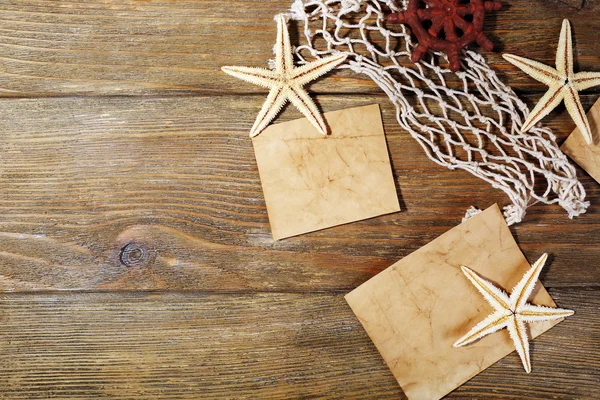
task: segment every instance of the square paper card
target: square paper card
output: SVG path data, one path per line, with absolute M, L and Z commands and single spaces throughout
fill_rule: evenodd
M 306 118 L 270 126 L 258 136 L 252 139 L 273 237 L 276 240 L 351 222 L 399 211 L 400 209 L 378 104 L 355 108 L 331 112 L 324 114 L 331 133 L 327 136 L 321 135 Z
M 420 249 L 409 255 L 346 295 L 347 301 L 381 354 L 409 399 L 439 399 L 494 363 L 515 350 L 506 330 L 499 331 L 464 347 L 454 348 L 453 344 L 493 310 L 459 268 L 465 265 L 489 280 L 508 290 L 512 289 L 530 267 L 513 238 L 498 207 L 493 206 L 444 234 Z M 539 281 L 532 295 L 533 304 L 556 306 Z M 560 321 L 554 321 L 529 324 L 531 337 L 536 337 Z M 515 363 L 521 363 L 515 354 Z M 531 356 L 535 362 L 535 353 Z
M 589 121 L 593 139 L 593 145 L 588 145 L 580 131 L 576 128 L 573 132 L 563 144 L 561 148 L 564 152 L 587 172 L 600 184 L 600 100 L 599 98 L 587 114 L 588 121 Z

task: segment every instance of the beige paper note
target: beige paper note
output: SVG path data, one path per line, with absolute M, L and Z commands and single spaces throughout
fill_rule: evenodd
M 590 124 L 594 145 L 589 145 L 585 140 L 577 127 L 561 147 L 562 151 L 572 159 L 594 178 L 600 184 L 600 97 L 586 115 Z
M 346 299 L 386 362 L 409 399 L 439 399 L 514 350 L 513 345 L 506 330 L 497 332 L 464 347 L 454 348 L 452 344 L 491 312 L 492 308 L 461 272 L 460 265 L 466 265 L 485 278 L 510 291 L 530 267 L 513 238 L 498 207 L 493 206 L 444 234 L 420 249 L 409 255 L 346 295 Z M 556 306 L 539 281 L 531 299 L 534 304 Z M 560 321 L 529 324 L 531 336 L 536 337 Z M 534 370 L 536 356 L 534 347 L 532 356 Z M 515 352 L 515 363 L 521 364 Z
M 330 135 L 322 136 L 306 118 L 270 126 L 253 139 L 253 143 L 273 237 L 276 240 L 351 222 L 399 211 L 400 209 L 378 104 L 326 113 L 324 116 L 330 128 Z

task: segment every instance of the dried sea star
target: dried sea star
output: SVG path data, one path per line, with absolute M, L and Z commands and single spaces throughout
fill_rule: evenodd
M 513 290 L 510 296 L 495 286 L 490 282 L 480 277 L 470 269 L 463 266 L 462 271 L 488 302 L 493 307 L 495 311 L 474 327 L 454 344 L 454 348 L 464 346 L 501 329 L 507 328 L 510 336 L 521 359 L 527 373 L 531 373 L 531 367 L 529 353 L 529 342 L 525 325 L 526 322 L 546 321 L 558 319 L 573 315 L 574 311 L 563 309 L 546 307 L 527 303 L 528 298 L 531 294 L 536 284 L 540 273 L 547 259 L 547 254 L 543 254 L 525 274 Z
M 578 92 L 596 86 L 600 86 L 600 72 L 573 72 L 573 56 L 571 30 L 569 20 L 563 20 L 556 57 L 556 69 L 536 61 L 510 54 L 502 55 L 505 59 L 533 78 L 549 86 L 548 90 L 528 116 L 522 127 L 521 131 L 526 132 L 530 129 L 540 120 L 551 112 L 563 100 L 569 113 L 589 145 L 593 145 L 593 141 L 590 126 L 580 100 Z
M 286 23 L 283 15 L 278 15 L 277 20 L 278 29 L 276 47 L 276 66 L 275 70 L 248 67 L 226 66 L 222 67 L 222 71 L 235 77 L 257 85 L 269 88 L 270 92 L 250 132 L 250 138 L 258 135 L 276 116 L 285 104 L 289 100 L 300 110 L 317 129 L 322 134 L 327 135 L 327 127 L 318 109 L 303 86 L 343 63 L 347 56 L 343 54 L 331 56 L 314 61 L 297 68 L 294 67 L 292 50 Z

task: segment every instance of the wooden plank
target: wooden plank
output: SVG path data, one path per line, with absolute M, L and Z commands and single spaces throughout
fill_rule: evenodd
M 587 0 L 556 0 L 568 5 L 569 6 L 577 10 L 581 10 L 582 8 L 586 6 L 586 4 Z
M 0 397 L 13 399 L 58 398 L 103 398 L 124 399 L 135 398 L 193 399 L 244 398 L 358 398 L 363 399 L 404 398 L 392 375 L 340 294 L 284 294 L 224 295 L 117 293 L 6 295 L 0 296 L 1 321 L 0 326 Z M 532 342 L 533 372 L 529 375 L 525 373 L 516 354 L 511 354 L 451 394 L 448 398 L 592 398 L 597 392 L 597 382 L 600 372 L 600 350 L 597 344 L 600 333 L 594 316 L 600 304 L 598 290 L 563 289 L 551 291 L 559 305 L 575 309 L 578 313 Z
M 104 290 L 139 289 L 223 291 L 277 290 L 282 291 L 349 290 L 459 223 L 467 208 L 474 205 L 483 209 L 496 202 L 506 206 L 508 199 L 489 185 L 463 172 L 446 170 L 433 164 L 414 140 L 397 125 L 394 109 L 384 97 L 318 97 L 324 111 L 370 104 L 377 100 L 381 106 L 389 149 L 402 204 L 402 212 L 276 242 L 272 240 L 252 147 L 247 133 L 264 97 L 260 96 L 186 98 L 137 98 L 115 97 L 0 100 L 2 141 L 0 171 L 0 287 L 3 292 L 58 289 Z M 512 230 L 530 261 L 547 251 L 555 257 L 543 280 L 550 286 L 599 284 L 600 280 L 600 249 L 597 244 L 600 215 L 595 203 L 586 215 L 571 221 L 559 206 L 539 206 L 532 208 L 525 222 Z M 573 127 L 564 110 L 548 121 L 565 136 Z M 593 203 L 600 192 L 598 185 L 582 172 L 581 177 Z M 299 113 L 289 106 L 278 121 L 300 117 Z
M 178 1 L 75 0 L 67 2 L 50 0 L 11 0 L 0 3 L 0 89 L 3 96 L 101 95 L 112 94 L 220 94 L 228 91 L 256 93 L 264 89 L 240 82 L 220 72 L 221 65 L 265 66 L 272 54 L 275 32 L 274 14 L 287 11 L 293 0 L 255 1 L 186 0 Z M 597 1 L 589 1 L 580 11 L 560 1 L 536 0 L 516 0 L 505 6 L 503 10 L 487 18 L 487 30 L 497 49 L 497 53 L 488 53 L 489 61 L 512 86 L 521 91 L 541 91 L 545 88 L 500 58 L 501 51 L 527 56 L 550 64 L 554 61 L 561 19 L 571 17 L 576 41 L 577 66 L 582 70 L 596 70 L 600 62 L 600 42 L 596 40 L 600 22 L 596 16 L 600 6 Z M 314 84 L 311 89 L 318 92 L 371 93 L 381 92 L 369 78 L 344 70 Z

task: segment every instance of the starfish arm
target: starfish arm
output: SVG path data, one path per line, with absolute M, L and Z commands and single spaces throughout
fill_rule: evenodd
M 321 134 L 326 135 L 327 133 L 327 127 L 317 107 L 308 94 L 303 88 L 292 86 L 290 89 L 289 97 L 291 101 L 302 113 L 315 127 Z
M 517 316 L 513 316 L 510 321 L 507 325 L 508 331 L 511 338 L 520 357 L 526 372 L 529 373 L 531 372 L 531 366 L 529 352 L 529 342 L 525 325 L 523 321 L 519 318 Z
M 533 110 L 528 115 L 522 126 L 521 131 L 526 132 L 530 130 L 534 125 L 553 110 L 563 100 L 564 96 L 563 89 L 562 91 L 563 86 L 557 85 L 552 85 L 550 88 L 540 100 Z
M 287 100 L 286 91 L 280 87 L 274 87 L 270 92 L 261 110 L 258 115 L 250 132 L 250 137 L 255 137 L 275 118 Z
M 573 59 L 572 42 L 571 27 L 568 20 L 564 18 L 562 25 L 556 56 L 556 69 L 562 74 L 569 77 L 573 75 Z
M 566 309 L 554 308 L 543 306 L 528 304 L 524 304 L 518 308 L 516 312 L 523 321 L 526 322 L 549 321 L 564 318 L 573 315 L 574 311 Z
M 579 95 L 576 89 L 572 86 L 566 86 L 564 92 L 565 92 L 564 99 L 566 108 L 578 128 L 588 144 L 593 145 L 593 139 L 590 126 L 584 110 L 579 98 Z
M 578 91 L 582 91 L 596 86 L 600 86 L 600 72 L 579 72 L 574 75 L 573 82 L 575 86 Z
M 344 62 L 347 57 L 346 53 L 327 57 L 309 63 L 294 69 L 293 72 L 292 78 L 297 85 L 302 86 L 314 80 L 328 72 Z
M 546 262 L 548 254 L 544 253 L 531 267 L 524 275 L 513 289 L 510 296 L 510 307 L 513 311 L 526 303 L 536 284 L 540 273 Z
M 566 77 L 566 76 L 553 68 L 536 61 L 510 54 L 503 54 L 503 58 L 533 78 L 549 86 L 560 84 L 562 85 Z
M 287 73 L 293 71 L 293 57 L 289 34 L 285 18 L 283 14 L 279 14 L 277 17 L 277 26 L 276 55 L 276 70 L 280 73 Z
M 466 334 L 454 343 L 453 347 L 460 347 L 466 345 L 497 331 L 507 326 L 507 322 L 513 318 L 511 313 L 507 310 L 503 311 L 497 311 L 491 314 L 475 326 Z
M 506 293 L 505 293 L 499 289 L 490 282 L 482 278 L 469 268 L 462 266 L 461 268 L 464 274 L 469 280 L 478 290 L 493 308 L 498 311 L 503 311 L 509 309 L 509 298 Z
M 277 74 L 273 71 L 267 70 L 267 69 L 247 67 L 233 66 L 225 66 L 220 69 L 226 73 L 237 78 L 253 84 L 268 88 L 271 88 L 276 82 Z

